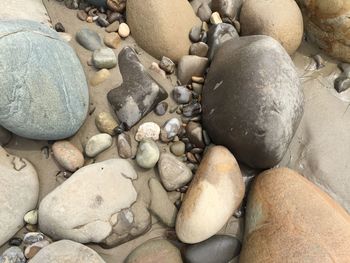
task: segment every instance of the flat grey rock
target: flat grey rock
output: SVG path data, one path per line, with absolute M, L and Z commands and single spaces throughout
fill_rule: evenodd
M 109 102 L 112 106 L 118 118 L 120 123 L 124 124 L 127 129 L 129 129 L 142 119 L 147 114 L 154 109 L 159 102 L 167 98 L 168 95 L 164 89 L 159 85 L 149 76 L 144 67 L 139 60 L 134 50 L 129 47 L 125 47 L 119 54 L 118 58 L 119 68 L 124 82 L 118 87 L 110 91 L 107 96 Z
M 53 30 L 36 22 L 22 20 L 0 21 L 0 93 L 0 125 L 16 134 L 30 139 L 47 140 L 56 140 L 72 136 L 80 127 L 84 121 L 88 110 L 89 95 L 85 75 L 79 60 L 73 49 Z

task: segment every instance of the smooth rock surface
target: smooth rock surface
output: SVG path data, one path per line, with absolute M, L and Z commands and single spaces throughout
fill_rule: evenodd
M 179 0 L 175 1 L 171 0 L 150 0 L 146 6 L 143 0 L 127 0 L 127 20 L 133 36 L 138 44 L 149 53 L 156 58 L 160 60 L 164 56 L 168 56 L 173 62 L 178 62 L 182 56 L 188 54 L 188 51 L 191 44 L 188 35 L 192 27 L 196 25 L 200 25 L 200 21 L 196 16 L 187 0 Z
M 153 263 L 157 262 L 178 263 L 182 263 L 181 255 L 179 250 L 173 245 L 169 241 L 161 239 L 156 240 L 151 240 L 147 241 L 136 248 L 132 252 L 125 261 L 125 263 Z
M 0 65 L 2 73 L 0 77 L 0 90 L 2 95 L 0 99 L 0 125 L 12 132 L 23 137 L 41 140 L 54 140 L 61 139 L 74 135 L 83 123 L 87 114 L 89 97 L 85 75 L 79 60 L 73 49 L 63 40 L 59 36 L 54 30 L 33 21 L 19 20 L 15 21 L 0 21 L 0 34 L 8 35 L 1 38 L 0 43 L 1 54 Z
M 117 49 L 121 43 L 121 37 L 116 33 L 110 33 L 104 37 L 104 44 L 109 47 L 115 49 Z
M 238 256 L 241 248 L 241 245 L 239 240 L 231 236 L 225 235 L 216 235 L 204 241 L 197 244 L 191 245 L 186 246 L 182 253 L 184 259 L 186 263 L 226 263 L 231 261 L 234 257 Z
M 181 58 L 178 64 L 178 70 L 177 72 L 178 78 L 183 85 L 186 85 L 191 80 L 192 76 L 196 76 L 199 77 L 203 76 L 205 71 L 208 64 L 208 60 L 207 58 L 191 55 L 186 55 Z
M 87 49 L 93 51 L 102 48 L 102 41 L 100 37 L 96 32 L 91 30 L 87 28 L 83 28 L 78 32 L 76 34 L 76 39 L 78 42 L 80 44 Z
M 136 156 L 136 161 L 139 166 L 146 169 L 150 169 L 154 167 L 158 161 L 160 153 L 159 154 L 159 149 L 156 143 L 151 139 L 143 139 L 139 144 Z
M 108 48 L 102 48 L 98 50 L 95 50 L 93 53 L 92 60 L 95 67 L 99 69 L 105 68 L 108 69 L 115 67 L 117 64 L 117 59 L 112 49 Z
M 293 54 L 300 45 L 303 35 L 303 20 L 301 12 L 298 6 L 294 0 L 247 0 L 243 2 L 240 18 L 241 29 L 242 35 L 268 35 L 279 41 L 289 54 Z
M 240 169 L 234 157 L 225 147 L 219 146 L 214 146 L 207 151 L 187 191 L 177 217 L 176 226 L 176 233 L 178 237 L 182 242 L 191 244 L 200 242 L 205 240 L 216 234 L 224 225 L 233 214 L 240 204 L 244 196 L 245 187 L 243 181 Z
M 190 55 L 193 55 L 201 57 L 206 57 L 208 52 L 209 48 L 207 44 L 203 42 L 199 42 L 191 45 L 190 50 Z
M 245 236 L 239 262 L 246 263 L 262 262 L 262 259 L 269 262 L 283 262 L 289 258 L 296 262 L 349 262 L 350 254 L 348 247 L 350 240 L 350 216 L 336 202 L 310 182 L 295 171 L 285 168 L 277 168 L 266 171 L 256 178 L 248 197 Z
M 129 135 L 125 133 L 121 133 L 123 134 L 118 135 L 117 143 L 118 153 L 121 158 L 127 159 L 132 157 L 132 150 L 131 143 L 131 139 Z
M 109 148 L 112 144 L 112 138 L 109 134 L 105 133 L 101 133 L 93 136 L 87 141 L 85 148 L 85 152 L 88 157 L 92 158 L 96 156 L 100 153 Z
M 68 141 L 57 141 L 52 145 L 52 149 L 54 156 L 57 161 L 63 168 L 68 170 L 69 171 L 74 172 L 80 168 L 84 165 L 84 159 L 83 155 L 78 148 Z
M 158 165 L 158 169 L 161 181 L 164 186 L 168 191 L 172 191 L 177 189 L 187 184 L 192 178 L 192 173 L 190 169 L 186 165 L 186 164 L 178 160 L 173 154 L 167 153 L 162 153 L 159 159 Z
M 30 262 L 33 263 L 66 263 L 70 262 L 79 263 L 106 263 L 95 251 L 88 247 L 73 241 L 67 240 L 62 240 L 53 243 L 41 249 Z
M 137 175 L 131 164 L 124 160 L 120 159 L 112 159 L 105 161 L 89 165 L 80 169 L 62 184 L 56 188 L 41 201 L 39 208 L 39 226 L 42 231 L 55 239 L 68 239 L 82 243 L 94 242 L 96 243 L 105 242 L 105 239 L 115 234 L 113 229 L 123 222 L 112 220 L 125 213 L 125 209 L 129 209 L 136 200 L 137 193 L 133 185 L 132 180 L 136 179 Z M 128 212 L 132 218 L 132 212 Z
M 294 65 L 289 56 L 280 44 L 271 37 L 263 36 L 250 36 L 228 41 L 219 49 L 211 66 L 204 86 L 202 103 L 203 109 L 203 127 L 208 133 L 214 143 L 228 147 L 239 161 L 256 168 L 267 168 L 272 167 L 281 161 L 298 126 L 303 113 L 303 94 L 298 76 Z M 237 63 L 240 63 L 240 67 L 236 67 Z
M 173 90 L 173 97 L 175 101 L 179 104 L 184 104 L 189 103 L 189 102 L 192 98 L 192 92 L 185 86 L 176 86 Z
M 170 201 L 166 191 L 165 190 L 158 180 L 151 178 L 148 183 L 150 188 L 151 194 L 151 198 L 150 211 L 156 215 L 161 221 L 163 223 L 167 226 L 170 227 L 174 227 L 177 213 L 177 209 L 175 205 Z
M 1 180 L 0 189 L 1 194 L 0 197 L 0 245 L 1 245 L 8 241 L 23 225 L 23 218 L 25 214 L 36 207 L 39 194 L 39 182 L 35 168 L 25 159 L 8 154 L 1 146 L 0 149 L 0 182 Z
M 130 30 L 129 26 L 125 23 L 121 23 L 118 30 L 118 34 L 123 38 L 125 38 L 129 36 L 130 34 Z
M 119 62 L 119 69 L 123 78 L 123 83 L 117 88 L 111 90 L 107 96 L 109 102 L 113 107 L 120 123 L 123 123 L 128 130 L 133 126 L 155 107 L 159 102 L 167 98 L 167 94 L 165 90 L 154 81 L 147 73 L 143 65 L 140 63 L 134 50 L 129 47 L 125 47 L 119 54 L 118 58 Z

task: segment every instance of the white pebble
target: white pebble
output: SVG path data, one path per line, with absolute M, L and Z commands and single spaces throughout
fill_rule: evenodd
M 129 26 L 125 23 L 121 23 L 119 26 L 118 33 L 121 37 L 125 38 L 129 36 L 130 34 L 130 30 Z
M 141 141 L 148 138 L 153 140 L 156 141 L 159 139 L 160 132 L 160 128 L 159 125 L 153 122 L 146 122 L 139 126 L 138 130 L 135 136 L 135 140 L 140 142 Z
M 98 155 L 100 153 L 109 148 L 112 144 L 112 138 L 109 134 L 105 133 L 101 133 L 94 136 L 89 139 L 85 147 L 85 152 L 88 157 L 94 157 Z
M 38 211 L 36 210 L 32 210 L 28 212 L 27 212 L 24 217 L 24 220 L 27 224 L 36 225 L 38 221 Z

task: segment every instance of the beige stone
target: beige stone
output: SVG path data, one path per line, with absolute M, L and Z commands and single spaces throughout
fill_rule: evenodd
M 345 62 L 350 62 L 350 18 L 349 20 L 350 12 L 350 0 L 298 0 L 302 8 L 304 16 L 305 27 L 307 34 L 310 38 L 313 41 L 328 54 Z
M 197 243 L 203 241 L 216 234 L 226 223 L 240 204 L 244 196 L 244 191 L 245 187 L 243 181 L 240 169 L 233 155 L 223 146 L 214 146 L 208 150 L 203 159 L 186 194 L 177 217 L 176 228 L 176 232 L 179 239 L 185 243 Z
M 125 38 L 129 36 L 130 34 L 130 30 L 129 26 L 125 23 L 121 23 L 119 26 L 118 33 L 122 38 Z
M 294 0 L 246 0 L 243 4 L 240 16 L 241 30 L 243 35 L 267 35 L 272 37 L 279 41 L 289 54 L 293 54 L 297 49 L 302 41 L 303 33 L 303 20 L 301 12 Z
M 100 132 L 105 133 L 106 133 L 112 136 L 115 135 L 115 128 L 117 128 L 118 124 L 112 115 L 108 112 L 101 112 L 96 116 L 95 123 Z
M 164 56 L 168 56 L 173 62 L 178 62 L 182 56 L 188 54 L 191 42 L 188 36 L 190 31 L 193 26 L 200 25 L 200 21 L 196 16 L 187 0 L 149 0 L 145 6 L 144 0 L 127 0 L 127 20 L 131 30 L 131 34 L 139 45 L 154 57 L 160 60 Z
M 350 216 L 336 202 L 310 182 L 295 171 L 285 168 L 276 168 L 264 172 L 257 177 L 250 191 L 248 200 L 244 241 L 239 263 L 282 262 L 314 262 L 321 263 L 332 262 L 343 263 L 350 262 Z
M 110 33 L 106 35 L 105 34 L 104 41 L 105 45 L 111 48 L 116 49 L 118 48 L 121 42 L 121 37 L 116 33 Z
M 81 151 L 71 143 L 68 141 L 58 141 L 53 144 L 52 149 L 55 158 L 60 165 L 65 169 L 72 172 L 76 171 L 84 165 L 84 157 Z

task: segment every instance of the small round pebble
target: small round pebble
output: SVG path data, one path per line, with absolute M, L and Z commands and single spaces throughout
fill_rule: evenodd
M 158 161 L 159 159 L 160 153 L 157 145 L 153 140 L 149 139 L 146 139 L 141 141 L 138 147 L 138 148 L 136 156 L 136 161 L 139 166 L 146 169 L 150 169 L 154 167 Z
M 130 34 L 130 30 L 129 26 L 125 23 L 121 23 L 119 26 L 118 32 L 121 37 L 125 38 L 129 36 Z
M 159 138 L 160 133 L 160 129 L 159 125 L 153 122 L 147 122 L 140 125 L 135 136 L 135 140 L 140 142 L 141 141 L 145 139 L 151 139 L 155 141 L 157 141 Z
M 109 148 L 112 144 L 112 138 L 109 134 L 105 133 L 101 133 L 94 136 L 89 139 L 85 147 L 85 152 L 87 156 L 92 158 L 97 156 L 100 153 Z
M 108 112 L 101 112 L 96 116 L 95 121 L 96 126 L 101 133 L 106 133 L 112 136 L 115 135 L 115 130 L 118 126 L 118 124 L 112 115 Z
M 120 46 L 121 41 L 121 37 L 116 33 L 109 33 L 111 34 L 107 34 L 104 38 L 104 41 L 105 45 L 109 47 L 114 49 L 118 48 L 119 44 Z
M 111 48 L 102 48 L 98 50 L 95 50 L 92 57 L 92 58 L 94 66 L 99 69 L 105 68 L 108 69 L 115 67 L 117 64 L 117 59 L 114 52 Z
M 83 155 L 78 148 L 68 141 L 56 141 L 52 146 L 52 148 L 53 154 L 58 163 L 65 169 L 72 172 L 76 171 L 84 165 L 84 159 Z
M 132 153 L 131 140 L 129 135 L 125 133 L 122 133 L 118 135 L 117 144 L 118 153 L 121 158 L 127 159 L 132 157 Z
M 170 58 L 163 56 L 159 64 L 159 67 L 165 71 L 166 73 L 171 74 L 175 71 L 175 64 Z
M 170 150 L 173 154 L 177 156 L 181 156 L 185 154 L 185 143 L 184 143 L 181 141 L 176 141 L 178 142 L 174 142 L 170 147 Z
M 24 220 L 27 224 L 36 225 L 38 222 L 38 210 L 32 210 L 28 212 L 24 215 Z
M 172 118 L 165 123 L 161 130 L 161 140 L 164 142 L 169 142 L 173 140 L 176 135 L 178 135 L 179 132 L 181 127 L 181 122 L 180 120 L 176 118 Z
M 87 17 L 88 17 L 87 13 L 83 10 L 79 10 L 77 13 L 77 16 L 80 20 L 85 21 L 86 21 Z
M 26 247 L 24 253 L 25 257 L 28 259 L 30 259 L 34 257 L 41 249 L 50 244 L 50 242 L 46 240 L 42 240 L 42 241 L 37 242 L 31 245 Z
M 158 104 L 157 105 L 154 110 L 154 111 L 158 116 L 162 116 L 167 112 L 168 108 L 168 103 L 163 101 L 164 102 L 161 102 Z

